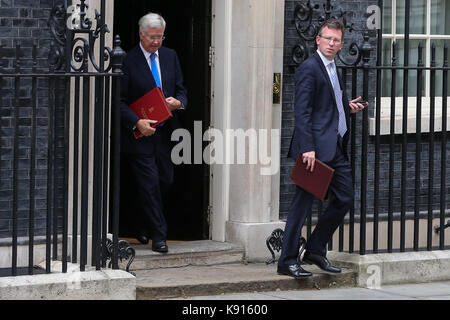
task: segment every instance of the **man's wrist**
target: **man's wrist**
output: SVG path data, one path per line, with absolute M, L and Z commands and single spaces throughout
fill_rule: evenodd
M 133 131 L 137 129 L 138 124 L 140 120 L 141 120 L 143 119 L 138 119 L 138 120 L 135 124 L 132 129 Z

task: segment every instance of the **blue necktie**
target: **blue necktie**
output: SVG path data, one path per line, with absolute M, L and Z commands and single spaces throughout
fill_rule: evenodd
M 333 62 L 329 64 L 330 76 L 333 87 L 334 92 L 338 111 L 339 114 L 338 129 L 339 134 L 343 137 L 347 130 L 347 128 L 345 114 L 342 102 L 342 93 L 336 72 L 335 63 Z
M 151 66 L 152 72 L 155 82 L 158 87 L 162 88 L 159 74 L 158 69 L 156 62 L 156 53 L 152 53 L 150 57 L 151 57 Z M 164 124 L 165 123 L 160 123 L 161 128 Z
M 161 88 L 162 87 L 161 84 L 160 76 L 158 70 L 158 69 L 155 58 L 156 58 L 156 54 L 154 53 L 152 53 L 151 56 L 151 67 L 153 76 L 157 86 Z

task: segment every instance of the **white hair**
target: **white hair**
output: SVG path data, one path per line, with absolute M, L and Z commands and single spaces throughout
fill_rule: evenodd
M 148 27 L 153 28 L 160 28 L 165 29 L 166 25 L 166 23 L 162 16 L 158 14 L 154 13 L 148 13 L 139 20 L 139 31 L 143 33 L 145 33 Z

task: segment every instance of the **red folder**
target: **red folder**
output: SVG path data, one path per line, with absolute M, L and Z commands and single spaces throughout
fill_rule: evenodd
M 136 115 L 141 119 L 147 119 L 156 120 L 157 123 L 153 125 L 155 127 L 162 123 L 173 116 L 167 104 L 163 93 L 160 87 L 156 87 L 150 91 L 140 98 L 128 106 L 136 113 Z M 136 139 L 137 139 L 143 136 L 141 132 L 136 128 L 133 132 Z
M 303 158 L 300 154 L 297 159 L 293 170 L 290 177 L 293 182 L 306 191 L 310 193 L 322 201 L 326 199 L 327 192 L 332 178 L 334 173 L 334 169 L 333 169 L 317 159 L 315 160 L 315 164 L 313 172 L 310 171 L 310 169 L 306 169 L 307 163 L 303 163 Z

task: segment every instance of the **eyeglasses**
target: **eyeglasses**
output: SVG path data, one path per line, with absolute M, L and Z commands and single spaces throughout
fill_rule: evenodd
M 324 39 L 329 43 L 334 42 L 334 43 L 339 45 L 342 41 L 343 40 L 333 38 L 331 37 L 325 37 L 320 35 L 318 36 Z
M 165 37 L 164 35 L 160 36 L 152 36 L 144 35 L 145 38 L 151 41 L 162 41 L 166 38 Z

